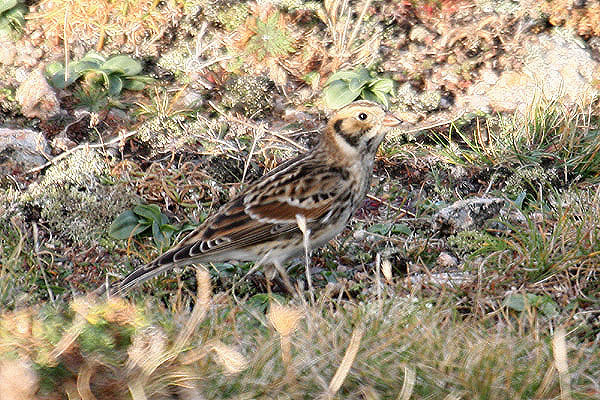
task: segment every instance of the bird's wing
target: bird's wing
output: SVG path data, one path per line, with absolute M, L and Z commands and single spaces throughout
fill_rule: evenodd
M 238 249 L 271 241 L 298 229 L 295 215 L 300 215 L 306 218 L 307 223 L 320 219 L 330 211 L 338 196 L 344 189 L 344 181 L 339 171 L 319 167 L 307 168 L 305 163 L 299 168 L 286 169 L 268 179 L 262 180 L 222 208 L 212 217 L 188 235 L 174 248 L 162 256 L 163 262 L 180 262 L 190 259 L 208 258 L 212 254 L 233 249 Z
M 119 283 L 119 290 L 124 291 L 173 267 L 209 259 L 228 252 L 277 240 L 293 232 L 300 234 L 295 215 L 305 216 L 307 223 L 325 217 L 332 208 L 340 194 L 347 190 L 347 178 L 344 171 L 311 164 L 305 160 L 299 159 L 288 163 L 262 178 L 241 195 L 224 206 L 214 215 L 193 231 L 174 247 L 149 264 L 139 268 Z

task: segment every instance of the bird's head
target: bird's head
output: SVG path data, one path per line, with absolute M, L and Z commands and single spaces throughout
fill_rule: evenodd
M 364 156 L 368 154 L 374 154 L 388 131 L 393 127 L 398 126 L 402 121 L 392 114 L 385 111 L 379 104 L 369 101 L 356 101 L 335 112 L 330 119 L 327 126 L 327 139 L 342 152 L 348 155 L 353 154 L 359 154 Z

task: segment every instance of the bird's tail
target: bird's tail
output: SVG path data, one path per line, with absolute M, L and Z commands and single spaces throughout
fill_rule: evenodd
M 175 248 L 168 251 L 151 262 L 138 268 L 121 280 L 112 284 L 106 283 L 101 286 L 92 293 L 99 296 L 107 292 L 111 295 L 120 295 L 124 294 L 134 287 L 160 274 L 176 267 L 186 265 L 187 263 L 174 261 L 174 255 L 181 249 Z
M 160 263 L 160 257 L 159 259 L 138 268 L 128 275 L 114 286 L 114 291 L 111 290 L 110 294 L 120 295 L 124 294 L 131 289 L 136 286 L 152 278 L 177 266 L 175 263 Z

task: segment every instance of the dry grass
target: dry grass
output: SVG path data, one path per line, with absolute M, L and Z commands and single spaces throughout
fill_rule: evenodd
M 95 45 L 98 51 L 102 48 L 107 39 L 122 45 L 127 44 L 135 48 L 144 42 L 149 43 L 157 41 L 169 27 L 181 17 L 182 2 L 171 0 L 160 2 L 153 0 L 137 0 L 116 2 L 108 0 L 91 1 L 87 0 L 54 1 L 50 0 L 44 0 L 37 5 L 37 12 L 30 13 L 26 18 L 44 27 L 44 32 L 47 39 L 56 43 L 62 42 L 69 44 L 76 40 L 86 43 Z
M 362 399 L 367 392 L 378 398 L 443 398 L 447 396 L 494 399 L 521 398 L 593 398 L 599 394 L 599 348 L 578 341 L 573 334 L 574 323 L 570 321 L 554 335 L 548 322 L 541 319 L 532 328 L 520 318 L 507 316 L 506 323 L 463 319 L 453 312 L 451 304 L 413 301 L 395 297 L 388 287 L 381 303 L 368 301 L 357 303 L 324 299 L 316 306 L 282 306 L 272 303 L 268 318 L 248 304 L 235 302 L 228 296 L 211 297 L 206 273 L 199 272 L 200 287 L 194 311 L 173 313 L 156 304 L 134 305 L 120 299 L 98 302 L 79 300 L 72 304 L 72 312 L 59 316 L 44 310 L 23 310 L 2 316 L 0 346 L 6 359 L 21 360 L 1 363 L 0 385 L 7 386 L 6 377 L 21 373 L 42 386 L 38 394 L 48 398 L 57 398 L 73 391 L 83 398 L 139 398 L 156 399 L 189 390 L 202 398 L 240 397 L 245 398 L 318 398 Z

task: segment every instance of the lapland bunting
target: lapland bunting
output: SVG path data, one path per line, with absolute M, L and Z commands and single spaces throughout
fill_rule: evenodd
M 304 253 L 304 232 L 308 232 L 310 249 L 323 245 L 342 231 L 356 210 L 363 202 L 370 185 L 376 151 L 390 128 L 399 125 L 401 121 L 392 114 L 385 112 L 378 104 L 368 101 L 356 101 L 338 110 L 329 120 L 318 145 L 310 151 L 280 165 L 249 186 L 238 196 L 225 205 L 172 248 L 148 264 L 137 269 L 115 285 L 115 292 L 121 293 L 161 273 L 180 266 L 196 263 L 223 262 L 233 260 L 258 262 L 262 264 L 273 264 L 280 272 L 283 263 Z

